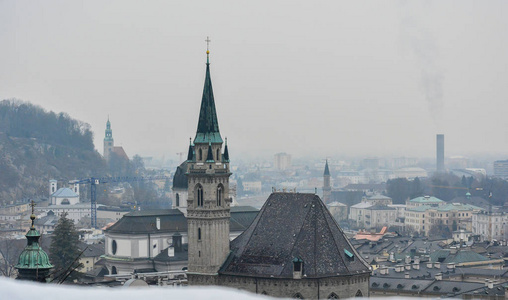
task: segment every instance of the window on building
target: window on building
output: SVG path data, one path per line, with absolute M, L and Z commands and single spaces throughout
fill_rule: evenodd
M 175 200 L 176 204 L 176 207 L 179 207 L 180 205 L 179 193 L 176 193 L 176 200 L 175 198 L 176 202 Z
M 198 228 L 198 240 L 201 241 L 201 236 L 202 238 L 201 232 L 201 228 Z
M 113 240 L 112 243 L 112 254 L 115 255 L 117 251 L 117 244 L 116 240 Z
M 221 206 L 222 205 L 223 193 L 223 186 L 220 184 L 217 188 L 217 206 Z
M 111 273 L 113 275 L 117 274 L 117 268 L 114 266 L 112 266 Z
M 220 156 L 220 149 L 217 149 L 216 152 L 216 161 L 219 161 L 221 159 Z
M 198 160 L 201 161 L 202 161 L 202 149 L 199 149 L 198 154 L 199 152 L 199 156 Z
M 297 299 L 304 299 L 304 297 L 299 293 L 295 293 L 297 294 L 294 294 L 292 298 Z
M 203 196 L 203 189 L 201 185 L 198 185 L 197 189 L 196 190 L 197 202 L 197 206 L 203 206 L 204 202 Z

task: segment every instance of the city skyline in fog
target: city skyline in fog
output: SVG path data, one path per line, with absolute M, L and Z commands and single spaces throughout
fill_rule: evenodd
M 101 153 L 105 126 L 109 114 L 116 144 L 123 146 L 128 155 L 159 156 L 177 160 L 176 152 L 186 152 L 189 138 L 195 135 L 204 80 L 206 56 L 206 37 L 210 36 L 211 74 L 221 135 L 228 138 L 232 160 L 242 157 L 267 157 L 279 152 L 288 152 L 294 157 L 387 156 L 434 157 L 437 133 L 445 134 L 445 156 L 483 153 L 508 157 L 508 121 L 506 117 L 508 89 L 508 21 L 505 17 L 508 3 L 501 1 L 478 3 L 473 1 L 365 2 L 236 2 L 230 1 L 189 3 L 185 2 L 88 1 L 83 3 L 75 1 L 1 1 L 0 6 L 0 99 L 20 99 L 89 123 L 95 135 L 95 147 Z

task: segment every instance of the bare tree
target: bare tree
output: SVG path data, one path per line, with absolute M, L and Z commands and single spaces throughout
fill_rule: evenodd
M 20 241 L 16 240 L 12 240 L 1 238 L 0 241 L 0 275 L 7 277 L 13 277 L 17 275 L 17 271 L 14 267 L 17 263 L 19 256 L 23 250 L 24 244 L 20 243 Z

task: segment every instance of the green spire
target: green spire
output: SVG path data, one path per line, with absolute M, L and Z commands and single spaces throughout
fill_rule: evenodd
M 214 162 L 211 143 L 210 141 L 209 143 L 207 157 L 206 163 L 207 162 Z
M 212 143 L 223 143 L 222 139 L 220 135 L 218 122 L 214 100 L 211 78 L 210 73 L 209 52 L 207 49 L 207 54 L 206 73 L 204 86 L 201 105 L 199 118 L 196 136 L 193 144 L 202 143 L 208 143 L 209 141 Z
M 223 157 L 224 162 L 229 162 L 229 154 L 227 142 L 227 138 L 226 136 L 225 143 L 225 147 Z
M 34 223 L 35 218 L 34 209 L 35 204 L 32 199 L 31 205 L 32 207 L 32 213 L 30 217 L 32 223 L 30 228 L 26 235 L 27 241 L 27 245 L 18 258 L 18 262 L 15 266 L 18 271 L 18 278 L 22 279 L 38 281 L 45 281 L 50 269 L 54 266 L 50 263 L 47 253 L 39 246 L 39 239 L 41 235 L 35 228 Z
M 324 173 L 324 176 L 330 176 L 330 173 L 327 160 L 326 161 Z
M 104 140 L 107 141 L 111 141 L 113 140 L 112 133 L 111 124 L 109 119 L 109 115 L 108 114 L 108 119 L 106 125 L 105 136 Z

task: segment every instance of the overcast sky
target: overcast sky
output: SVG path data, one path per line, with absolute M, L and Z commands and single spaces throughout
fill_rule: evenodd
M 211 37 L 211 71 L 221 134 L 228 137 L 231 157 L 267 155 L 283 151 L 295 155 L 336 156 L 340 155 L 391 156 L 435 156 L 435 133 L 444 133 L 446 137 L 446 155 L 455 155 L 482 152 L 508 154 L 508 1 L 502 1 L 127 1 L 0 1 L 0 99 L 18 98 L 57 112 L 62 111 L 90 124 L 95 134 L 95 145 L 101 152 L 106 120 L 109 113 L 116 145 L 123 145 L 128 155 L 162 155 L 176 160 L 176 152 L 186 151 L 189 137 L 195 135 L 205 71 L 206 35 Z

